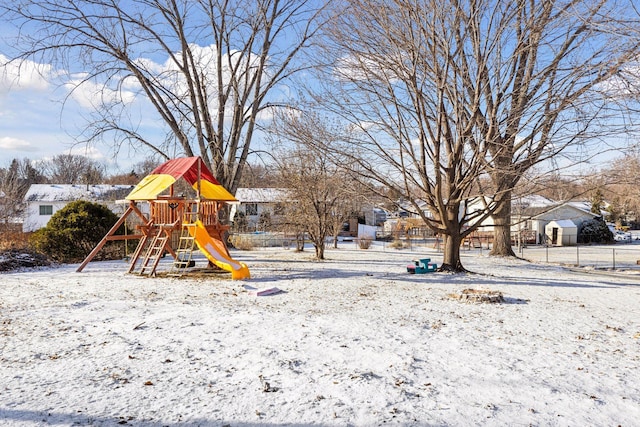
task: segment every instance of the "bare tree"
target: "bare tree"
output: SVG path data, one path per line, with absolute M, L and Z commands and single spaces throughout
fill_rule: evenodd
M 281 183 L 287 190 L 289 200 L 285 208 L 286 223 L 289 227 L 306 232 L 314 245 L 316 259 L 323 259 L 327 237 L 334 235 L 352 212 L 353 204 L 358 198 L 354 185 L 343 165 L 336 164 L 333 160 L 330 152 L 323 149 L 328 138 L 333 138 L 334 132 L 330 131 L 328 125 L 319 117 L 311 113 L 290 115 L 286 113 L 281 115 L 274 130 L 284 139 L 289 141 L 279 146 L 276 157 Z
M 24 206 L 24 201 L 23 199 L 31 184 L 45 183 L 46 179 L 39 170 L 34 167 L 29 159 L 13 159 L 10 165 L 5 168 L 0 168 L 0 194 L 3 194 L 0 198 L 0 223 L 6 224 L 17 218 L 22 217 Z
M 614 222 L 619 219 L 621 223 L 624 221 L 624 225 L 631 224 L 637 227 L 640 222 L 640 190 L 637 183 L 640 182 L 640 153 L 629 153 L 613 161 L 602 171 L 602 175 L 606 177 L 603 192 L 603 197 L 612 207 L 612 211 L 618 209 L 621 218 L 611 218 Z
M 489 148 L 487 169 L 496 187 L 507 189 L 497 194 L 498 206 L 494 213 L 495 236 L 492 255 L 512 255 L 510 226 L 512 190 L 530 168 L 565 152 L 570 147 L 600 138 L 612 130 L 612 121 L 622 114 L 610 100 L 610 93 L 603 88 L 626 64 L 636 58 L 639 40 L 623 35 L 627 23 L 623 21 L 619 2 L 600 1 L 480 2 L 462 12 L 465 28 L 470 34 L 464 45 L 472 55 L 473 62 L 459 64 L 465 89 L 481 91 L 480 106 L 474 112 L 479 133 Z
M 414 1 L 350 0 L 348 13 L 342 14 L 333 27 L 333 43 L 327 51 L 332 60 L 325 91 L 315 99 L 353 126 L 342 154 L 356 153 L 361 173 L 402 194 L 434 231 L 446 236 L 443 269 L 464 270 L 459 258 L 460 242 L 484 219 L 493 215 L 499 228 L 496 254 L 505 248 L 511 253 L 509 236 L 511 191 L 526 171 L 594 133 L 597 118 L 601 118 L 606 105 L 595 94 L 637 52 L 638 40 L 615 31 L 614 4 L 607 1 L 515 1 L 487 0 L 474 1 L 424 0 Z M 422 212 L 416 203 L 421 198 L 428 204 L 431 215 Z M 474 199 L 478 207 L 470 211 L 467 204 Z M 492 178 L 487 186 L 484 177 Z
M 160 165 L 164 161 L 157 161 L 152 158 L 148 158 L 143 161 L 134 164 L 129 172 L 117 173 L 110 176 L 105 180 L 106 184 L 135 185 L 141 181 L 141 179 L 150 174 L 156 167 Z
M 51 183 L 60 184 L 82 184 L 86 185 L 95 184 L 101 184 L 105 177 L 105 169 L 103 165 L 82 155 L 68 154 L 61 154 L 55 156 L 49 160 L 43 162 L 40 166 L 46 176 Z
M 242 179 L 239 183 L 240 187 L 251 188 L 257 188 L 264 187 L 271 188 L 279 186 L 278 180 L 277 171 L 272 164 L 250 163 L 246 163 Z
M 123 144 L 168 158 L 178 155 L 201 156 L 220 182 L 232 192 L 236 190 L 249 154 L 259 114 L 269 108 L 268 95 L 293 74 L 309 66 L 300 58 L 322 25 L 321 11 L 327 6 L 310 0 L 142 0 L 123 2 L 106 0 L 11 0 L 0 5 L 5 20 L 20 25 L 21 45 L 26 47 L 19 56 L 59 65 L 83 75 L 79 80 L 68 82 L 76 93 L 86 91 L 92 95 L 91 103 L 95 115 L 86 130 L 85 139 L 90 142 L 111 137 L 114 148 L 118 151 Z M 156 113 L 166 132 L 166 137 L 160 140 L 144 132 L 140 118 L 133 113 L 132 102 L 143 97 Z

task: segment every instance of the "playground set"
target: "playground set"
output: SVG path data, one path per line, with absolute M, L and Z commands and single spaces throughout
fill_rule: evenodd
M 136 186 L 125 198 L 129 203 L 127 208 L 121 217 L 80 265 L 76 271 L 80 273 L 108 241 L 138 239 L 138 244 L 130 259 L 129 273 L 137 273 L 141 275 L 155 276 L 161 258 L 168 252 L 174 259 L 169 275 L 182 276 L 189 267 L 193 267 L 195 263 L 192 257 L 193 251 L 197 248 L 206 256 L 210 267 L 215 266 L 231 273 L 232 279 L 247 279 L 251 277 L 247 265 L 232 258 L 225 243 L 224 236 L 229 227 L 220 223 L 218 214 L 225 204 L 238 202 L 213 176 L 199 156 L 173 159 L 157 167 Z M 115 233 L 132 213 L 139 221 L 134 234 L 116 235 Z M 194 198 L 174 194 L 174 184 L 182 178 L 195 192 Z M 148 203 L 148 214 L 143 213 L 139 203 Z

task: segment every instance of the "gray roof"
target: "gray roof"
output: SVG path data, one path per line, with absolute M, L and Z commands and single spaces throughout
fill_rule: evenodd
M 50 202 L 59 201 L 90 200 L 91 201 L 113 201 L 124 198 L 135 186 L 129 185 L 111 185 L 107 184 L 91 185 L 59 184 L 32 184 L 24 197 L 25 202 L 44 201 Z

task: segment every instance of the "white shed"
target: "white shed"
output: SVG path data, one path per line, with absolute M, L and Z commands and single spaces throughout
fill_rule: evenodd
M 558 220 L 550 221 L 545 227 L 545 234 L 549 243 L 553 245 L 564 246 L 572 246 L 577 244 L 577 233 L 578 235 L 577 225 L 572 221 L 567 219 L 565 220 Z

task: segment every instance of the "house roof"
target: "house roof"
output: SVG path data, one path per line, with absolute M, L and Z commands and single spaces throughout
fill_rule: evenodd
M 112 201 L 123 198 L 132 190 L 133 186 L 129 185 L 110 185 L 106 184 L 92 185 L 58 184 L 32 184 L 23 199 L 27 202 L 48 201 L 46 202 L 83 200 L 100 201 Z
M 568 219 L 564 219 L 560 220 L 555 220 L 550 222 L 549 224 L 555 224 L 562 228 L 577 228 L 576 224 L 572 221 Z
M 516 197 L 512 199 L 512 206 L 521 208 L 522 209 L 530 209 L 550 207 L 555 205 L 558 203 L 541 195 L 532 194 L 520 197 Z
M 577 209 L 581 210 L 585 212 L 591 213 L 593 214 L 591 211 L 592 203 L 588 201 L 568 201 L 567 204 Z M 598 214 L 594 214 L 596 216 Z
M 535 219 L 539 217 L 546 216 L 555 211 L 559 209 L 567 207 L 576 211 L 582 216 L 589 215 L 593 217 L 597 217 L 598 215 L 592 212 L 591 213 L 589 209 L 585 209 L 586 205 L 582 203 L 576 202 L 566 202 L 558 205 L 551 208 L 544 209 L 531 217 Z
M 272 203 L 287 201 L 287 193 L 285 189 L 277 188 L 238 188 L 235 195 L 238 200 L 242 203 Z

